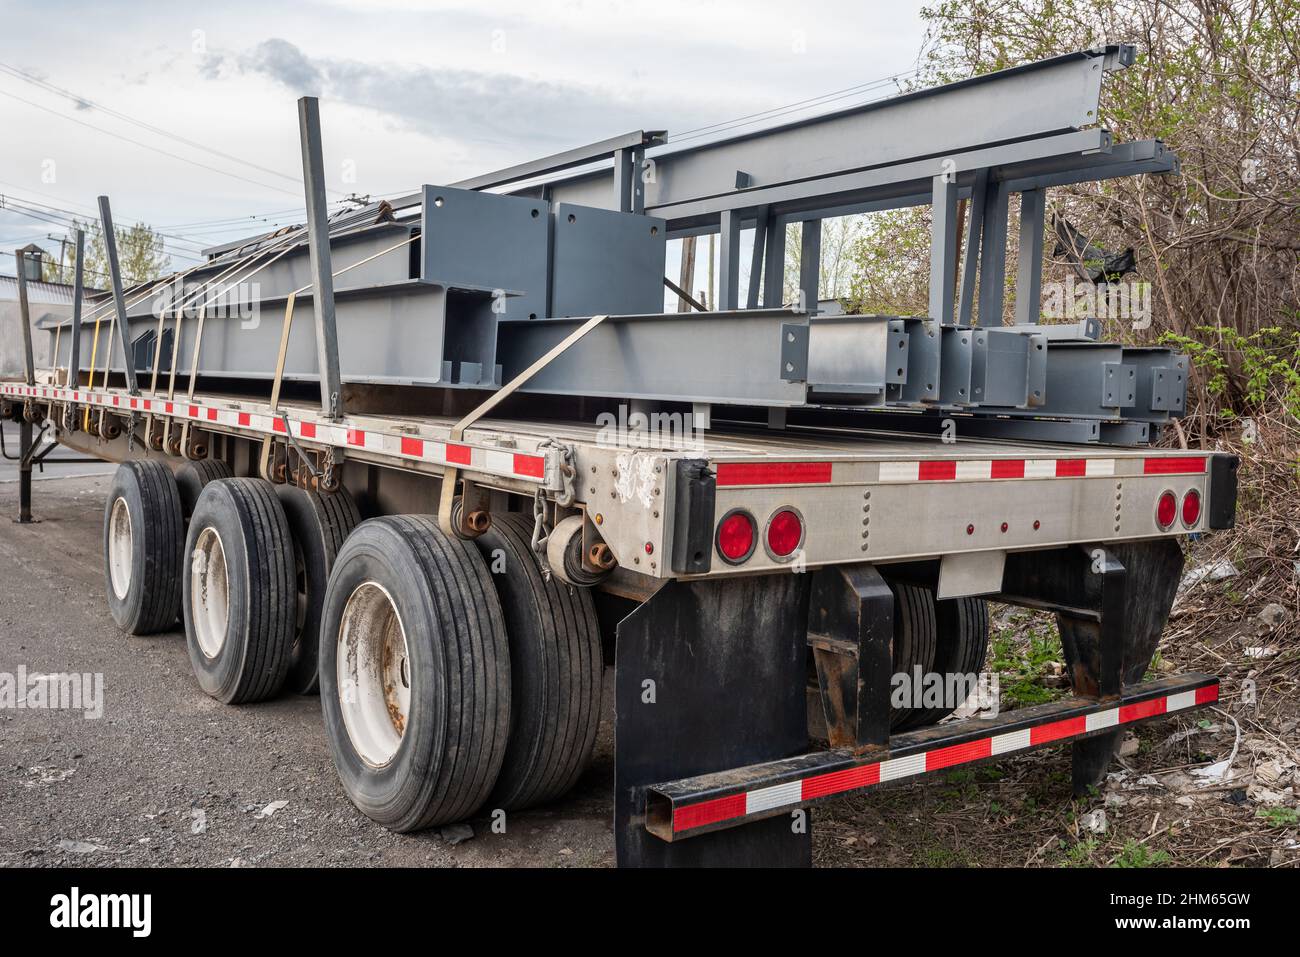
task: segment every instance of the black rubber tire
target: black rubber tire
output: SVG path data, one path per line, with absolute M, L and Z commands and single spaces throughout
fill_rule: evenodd
M 294 627 L 296 593 L 291 533 L 273 486 L 261 478 L 229 478 L 207 483 L 196 504 L 186 539 L 187 568 L 184 577 L 183 609 L 189 654 L 198 683 L 207 694 L 229 705 L 267 700 L 279 691 L 287 674 Z M 224 640 L 211 658 L 201 648 L 195 627 L 195 550 L 206 529 L 213 529 L 219 539 L 226 567 L 228 615 Z
M 521 514 L 494 514 L 491 528 L 475 540 L 489 568 L 504 614 L 511 661 L 511 725 L 504 763 L 486 806 L 493 809 L 520 809 L 552 801 L 570 790 L 590 763 L 600 719 L 602 664 L 599 625 L 589 591 L 569 586 L 553 576 L 546 582 L 531 544 L 533 518 Z
M 180 496 L 184 520 L 188 523 L 203 489 L 209 482 L 232 477 L 231 468 L 222 460 L 209 458 L 196 461 L 188 461 L 176 474 L 176 481 Z
M 143 635 L 172 629 L 180 615 L 184 537 L 180 500 L 175 479 L 170 469 L 158 460 L 139 460 L 122 463 L 114 475 L 106 501 L 103 537 L 106 590 L 110 612 L 117 625 L 130 634 Z M 110 532 L 115 504 L 119 499 L 124 502 L 131 529 L 130 579 L 124 594 L 119 597 L 113 584 L 110 563 Z
M 983 598 L 966 597 L 935 601 L 937 640 L 934 672 L 942 674 L 978 675 L 983 671 L 988 645 L 988 604 Z M 955 707 L 951 708 L 924 709 L 916 712 L 915 722 L 908 727 L 920 727 L 936 723 L 954 711 Z
M 327 738 L 343 788 L 359 811 L 393 831 L 408 832 L 465 819 L 483 805 L 496 782 L 505 755 L 510 724 L 510 656 L 502 610 L 486 564 L 474 544 L 445 536 L 430 516 L 391 516 L 365 521 L 353 531 L 338 554 L 326 593 L 320 643 L 320 691 Z M 374 583 L 388 591 L 405 634 L 410 680 L 410 705 L 395 753 L 382 765 L 369 764 L 359 754 L 344 723 L 337 665 L 344 610 L 358 586 Z
M 321 614 L 330 573 L 337 555 L 347 537 L 360 522 L 360 514 L 352 497 L 343 489 L 325 495 L 286 484 L 275 488 L 292 533 L 296 588 L 295 630 L 285 688 L 299 694 L 314 694 L 319 690 L 317 669 Z
M 901 582 L 888 582 L 895 597 L 893 665 L 895 674 L 905 674 L 910 681 L 914 678 L 915 668 L 920 667 L 923 676 L 934 671 L 937 633 L 934 593 L 923 586 Z M 924 709 L 902 708 L 891 708 L 890 731 L 900 731 L 919 726 Z

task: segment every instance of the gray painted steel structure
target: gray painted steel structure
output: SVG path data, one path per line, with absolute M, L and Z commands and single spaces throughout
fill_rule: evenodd
M 1046 190 L 1057 185 L 1178 169 L 1176 157 L 1155 140 L 1118 145 L 1095 123 L 1104 74 L 1132 63 L 1132 48 L 1111 47 L 1076 53 L 682 150 L 666 146 L 661 131 L 640 131 L 360 210 L 327 222 L 319 189 L 320 133 L 307 106 L 301 133 L 309 201 L 308 242 L 257 269 L 257 289 L 216 291 L 249 307 L 278 309 L 287 293 L 306 284 L 316 289 L 316 361 L 301 327 L 290 337 L 284 377 L 310 379 L 326 368 L 322 397 L 328 409 L 338 381 L 496 388 L 594 314 L 618 315 L 551 364 L 521 391 L 719 404 L 786 406 L 822 405 L 995 415 L 1011 435 L 1077 436 L 1079 419 L 1105 424 L 1081 430 L 1095 440 L 1144 441 L 1184 404 L 1186 360 L 1162 349 L 1132 350 L 1096 342 L 1096 325 L 1038 325 Z M 814 316 L 823 218 L 928 203 L 934 208 L 928 317 Z M 722 268 L 716 312 L 662 315 L 666 239 L 719 232 Z M 200 376 L 269 377 L 277 322 L 259 331 L 226 319 L 205 331 Z M 286 239 L 270 236 L 221 247 L 190 279 L 208 283 L 232 262 L 254 264 Z M 1021 194 L 1015 325 L 1002 325 L 1009 198 Z M 791 309 L 782 301 L 786 227 L 801 222 L 801 293 Z M 754 231 L 748 284 L 740 287 L 741 235 Z M 130 311 L 131 337 L 154 323 L 146 304 Z M 362 262 L 340 284 L 335 321 L 330 262 L 336 270 Z M 957 217 L 962 199 L 970 208 L 962 237 Z M 189 330 L 181 330 L 180 349 L 192 349 Z M 609 163 L 605 169 L 574 169 L 593 162 Z

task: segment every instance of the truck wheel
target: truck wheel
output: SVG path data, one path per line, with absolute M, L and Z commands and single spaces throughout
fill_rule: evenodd
M 933 669 L 938 674 L 979 675 L 983 670 L 988 644 L 988 614 L 987 603 L 984 599 L 967 597 L 934 602 L 937 631 L 936 653 Z M 958 703 L 951 708 L 925 709 L 916 713 L 910 727 L 919 727 L 936 723 L 955 710 Z
M 176 474 L 176 480 L 179 491 L 184 519 L 188 522 L 203 488 L 210 482 L 220 479 L 233 477 L 229 466 L 221 459 L 204 459 L 186 463 Z
M 905 674 L 911 683 L 919 666 L 922 676 L 934 671 L 937 635 L 934 593 L 927 588 L 910 583 L 889 582 L 895 600 L 893 665 L 895 674 Z M 923 708 L 891 708 L 891 731 L 902 731 L 919 725 Z
M 360 522 L 359 512 L 351 496 L 344 490 L 325 495 L 288 485 L 278 485 L 276 491 L 292 532 L 296 590 L 295 629 L 286 686 L 297 694 L 314 694 L 318 688 L 317 668 L 321 613 L 331 568 L 345 539 Z
M 394 831 L 407 832 L 464 819 L 481 806 L 493 789 L 504 758 L 510 724 L 510 657 L 502 611 L 486 565 L 472 543 L 446 537 L 430 516 L 392 516 L 365 521 L 348 537 L 336 559 L 325 598 L 320 647 L 320 691 L 327 735 L 342 786 L 358 810 Z
M 487 807 L 518 809 L 554 800 L 572 788 L 589 763 L 595 743 L 600 714 L 602 666 L 599 626 L 589 591 L 568 586 L 557 579 L 545 581 L 531 543 L 533 518 L 520 514 L 495 515 L 490 529 L 475 540 L 488 566 L 502 606 L 509 643 L 511 671 L 511 726 L 504 762 Z
M 159 460 L 142 460 L 123 463 L 116 471 L 107 497 L 103 535 L 108 604 L 116 625 L 132 635 L 143 635 L 173 628 L 180 612 L 183 533 L 180 499 L 172 472 Z
M 184 617 L 189 654 L 199 685 L 208 694 L 228 705 L 264 700 L 279 691 L 287 673 L 294 628 L 295 596 L 292 541 L 288 523 L 271 484 L 260 479 L 234 478 L 208 482 L 196 503 L 186 540 L 187 572 L 184 578 Z

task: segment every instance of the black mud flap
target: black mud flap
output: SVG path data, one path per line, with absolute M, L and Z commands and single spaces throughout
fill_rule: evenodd
M 645 790 L 648 785 L 795 755 L 808 750 L 806 696 L 809 575 L 789 574 L 695 583 L 670 582 L 618 625 L 616 660 L 616 772 L 615 829 L 618 866 L 662 867 L 811 866 L 811 814 L 805 810 L 671 844 L 651 835 L 645 828 Z
M 1183 567 L 1182 550 L 1176 539 L 1151 540 L 1008 555 L 1002 600 L 1056 611 L 1063 650 L 1074 694 L 1104 699 L 1120 697 L 1125 686 L 1138 684 L 1148 670 L 1171 609 Z M 1082 796 L 1102 781 L 1119 746 L 1123 731 L 1118 729 L 1073 742 L 1073 790 Z

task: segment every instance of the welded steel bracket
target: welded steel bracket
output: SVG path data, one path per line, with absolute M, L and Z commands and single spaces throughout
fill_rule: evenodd
M 863 564 L 822 568 L 813 573 L 809 612 L 808 643 L 813 650 L 819 688 L 831 747 L 861 751 L 888 746 L 889 735 L 894 599 L 890 589 L 873 565 Z

